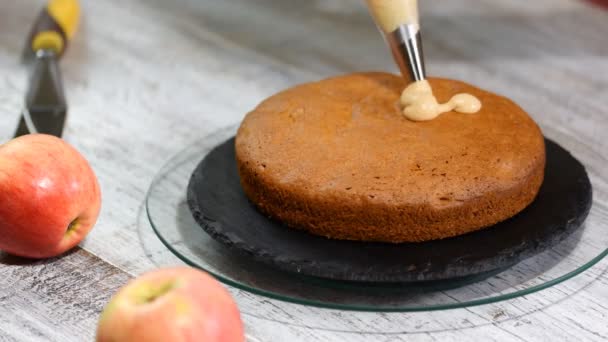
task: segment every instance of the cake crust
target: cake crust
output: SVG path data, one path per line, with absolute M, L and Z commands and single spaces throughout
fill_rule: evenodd
M 438 100 L 444 102 L 457 93 L 469 93 L 481 99 L 482 108 L 477 114 L 445 113 L 432 121 L 420 122 L 409 121 L 400 113 L 399 96 L 405 85 L 401 77 L 384 73 L 356 73 L 305 84 L 288 89 L 267 99 L 245 117 L 238 131 L 235 143 L 238 170 L 244 193 L 261 212 L 292 227 L 330 238 L 351 240 L 393 242 L 417 242 L 452 237 L 487 227 L 515 215 L 533 201 L 543 180 L 545 161 L 544 139 L 538 126 L 518 105 L 506 98 L 458 81 L 435 78 L 429 79 Z

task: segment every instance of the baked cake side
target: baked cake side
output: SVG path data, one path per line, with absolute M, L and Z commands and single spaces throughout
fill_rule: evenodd
M 244 192 L 261 212 L 292 227 L 315 234 L 338 239 L 393 242 L 417 242 L 456 236 L 492 225 L 518 213 L 533 201 L 543 180 L 545 160 L 544 140 L 538 126 L 521 108 L 508 99 L 457 81 L 442 79 L 429 79 L 439 101 L 447 101 L 454 93 L 466 92 L 477 96 L 483 104 L 481 111 L 475 114 L 446 113 L 434 120 L 426 122 L 412 122 L 401 116 L 398 100 L 405 83 L 399 76 L 382 73 L 358 73 L 301 85 L 272 96 L 247 115 L 238 131 L 235 144 L 238 169 Z

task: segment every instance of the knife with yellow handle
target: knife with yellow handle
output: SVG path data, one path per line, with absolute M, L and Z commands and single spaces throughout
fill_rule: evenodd
M 80 6 L 78 0 L 50 0 L 38 17 L 32 29 L 28 43 L 28 50 L 34 57 L 34 61 L 28 90 L 25 99 L 25 104 L 15 136 L 33 133 L 45 133 L 61 137 L 64 128 L 67 112 L 67 108 L 60 71 L 58 65 L 58 60 L 64 53 L 70 41 L 76 33 L 80 17 Z

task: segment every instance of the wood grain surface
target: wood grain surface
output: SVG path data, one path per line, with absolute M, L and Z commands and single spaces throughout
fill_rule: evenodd
M 0 254 L 0 333 L 0 341 L 11 340 L 29 341 L 36 340 L 74 341 L 93 340 L 97 318 L 112 294 L 130 278 L 128 274 L 81 249 L 77 249 L 59 258 L 34 262 Z
M 341 73 L 364 70 L 396 70 L 361 1 L 353 0 L 129 0 L 83 1 L 83 23 L 61 64 L 70 108 L 65 138 L 86 155 L 100 178 L 104 199 L 100 221 L 80 249 L 59 259 L 31 263 L 1 255 L 0 260 L 0 341 L 85 341 L 93 339 L 97 316 L 111 294 L 131 277 L 160 266 L 181 264 L 154 236 L 141 208 L 149 184 L 164 162 L 190 142 L 222 127 L 235 124 L 262 99 L 288 86 Z M 586 224 L 591 230 L 608 226 L 608 33 L 608 12 L 586 2 L 571 0 L 435 0 L 421 2 L 423 31 L 428 73 L 465 80 L 513 98 L 538 121 L 546 135 L 568 149 L 587 166 L 594 189 L 594 205 Z M 457 310 L 395 314 L 367 314 L 317 309 L 269 299 L 231 288 L 243 313 L 248 333 L 260 341 L 572 341 L 608 341 L 608 260 L 604 260 L 586 272 L 550 289 L 504 302 Z M 26 67 L 18 61 L 28 29 L 44 2 L 40 0 L 0 1 L 0 142 L 12 137 L 26 86 Z

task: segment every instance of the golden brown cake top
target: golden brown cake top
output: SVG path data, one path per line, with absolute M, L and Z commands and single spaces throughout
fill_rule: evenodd
M 479 196 L 483 193 L 505 190 L 526 179 L 545 153 L 543 139 L 537 125 L 521 108 L 508 99 L 458 81 L 433 78 L 429 79 L 438 100 L 443 103 L 456 93 L 469 93 L 481 99 L 482 107 L 477 114 L 445 113 L 430 122 L 411 122 L 403 116 L 399 104 L 399 97 L 405 85 L 401 77 L 384 73 L 358 73 L 301 85 L 284 91 L 265 100 L 245 118 L 239 130 L 236 142 L 240 160 L 257 164 L 261 176 L 275 183 L 292 185 L 310 196 L 347 196 L 355 200 L 414 205 L 426 204 L 437 207 L 447 206 Z

